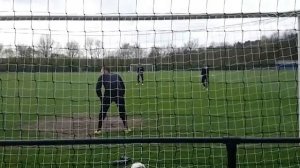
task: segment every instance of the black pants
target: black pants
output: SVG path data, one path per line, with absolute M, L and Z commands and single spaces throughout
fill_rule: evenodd
M 202 80 L 201 81 L 204 87 L 208 87 L 209 80 L 207 75 L 203 75 L 202 78 Z
M 127 117 L 125 109 L 125 101 L 124 97 L 104 97 L 102 100 L 101 108 L 100 111 L 99 116 L 98 129 L 101 129 L 102 127 L 102 123 L 105 118 L 106 118 L 107 114 L 109 108 L 111 103 L 114 102 L 117 104 L 119 111 L 120 118 L 122 119 L 123 123 L 125 128 L 127 128 Z
M 141 79 L 142 84 L 144 81 L 144 75 L 142 74 L 138 74 L 137 78 L 137 82 L 140 83 L 140 77 Z

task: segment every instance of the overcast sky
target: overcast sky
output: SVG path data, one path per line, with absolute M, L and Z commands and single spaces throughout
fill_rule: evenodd
M 168 45 L 181 46 L 190 40 L 197 40 L 201 46 L 207 46 L 213 43 L 220 43 L 224 42 L 233 43 L 237 41 L 242 41 L 259 39 L 263 35 L 269 35 L 276 32 L 283 32 L 287 30 L 297 29 L 297 22 L 296 18 L 259 18 L 255 19 L 236 19 L 194 20 L 136 21 L 66 21 L 0 21 L 0 43 L 13 46 L 18 44 L 35 45 L 42 34 L 51 34 L 51 38 L 55 41 L 60 43 L 63 48 L 66 42 L 73 40 L 78 41 L 83 49 L 87 38 L 103 41 L 105 48 L 117 48 L 124 43 L 138 43 L 144 48 L 149 48 L 154 45 L 163 47 Z M 294 11 L 300 9 L 300 0 L 64 0 L 0 0 L 0 15 L 49 15 L 84 15 L 93 15 L 138 14 L 171 14 L 226 13 L 269 12 L 277 12 Z

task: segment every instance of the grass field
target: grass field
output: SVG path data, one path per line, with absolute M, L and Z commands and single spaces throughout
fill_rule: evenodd
M 204 89 L 200 83 L 199 72 L 167 71 L 145 73 L 145 85 L 136 85 L 136 74 L 130 72 L 120 73 L 126 83 L 126 107 L 129 119 L 139 119 L 143 121 L 132 133 L 126 135 L 121 131 L 106 132 L 96 138 L 160 137 L 221 137 L 226 136 L 259 137 L 298 137 L 297 90 L 297 71 L 257 70 L 250 71 L 211 71 L 209 91 Z M 10 140 L 57 139 L 57 132 L 46 133 L 32 124 L 41 120 L 65 117 L 74 118 L 79 116 L 91 119 L 98 115 L 99 107 L 99 101 L 95 93 L 95 84 L 99 74 L 87 72 L 77 73 L 0 73 L 1 98 L 0 109 L 0 140 Z M 9 147 L 1 148 L 0 157 L 0 167 L 112 167 L 109 163 L 124 154 L 144 163 L 150 167 L 226 167 L 226 153 L 224 145 L 214 144 L 166 145 L 153 144 L 143 145 L 99 145 L 36 147 Z M 241 167 L 298 167 L 300 163 L 299 158 L 299 147 L 295 145 L 241 145 L 238 151 L 238 161 Z M 116 106 L 111 106 L 109 115 L 114 116 L 118 115 Z M 64 137 L 70 139 L 75 137 L 71 134 Z

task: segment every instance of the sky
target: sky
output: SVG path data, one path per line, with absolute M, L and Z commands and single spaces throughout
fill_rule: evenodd
M 142 48 L 149 48 L 153 46 L 161 47 L 170 46 L 178 47 L 182 46 L 189 41 L 196 41 L 202 46 L 208 46 L 214 43 L 229 43 L 240 42 L 259 39 L 264 35 L 268 36 L 274 33 L 278 32 L 282 33 L 288 30 L 293 30 L 297 29 L 297 18 L 266 18 L 244 19 L 239 18 L 235 19 L 216 19 L 194 20 L 174 20 L 152 21 L 0 21 L 0 42 L 8 47 L 21 44 L 30 46 L 37 45 L 39 38 L 43 35 L 50 35 L 51 39 L 56 42 L 56 47 L 64 47 L 66 43 L 73 40 L 79 42 L 81 48 L 85 49 L 85 43 L 88 38 L 102 41 L 105 49 L 117 49 L 124 43 L 139 43 Z M 135 14 L 142 15 L 165 14 L 183 14 L 228 13 L 269 12 L 280 12 L 300 10 L 300 0 L 0 0 L 0 15 L 107 15 L 122 15 Z

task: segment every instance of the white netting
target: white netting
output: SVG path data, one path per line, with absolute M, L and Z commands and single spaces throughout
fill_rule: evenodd
M 298 1 L 236 1 L 228 0 L 220 2 L 191 0 L 187 1 L 174 0 L 164 1 L 153 0 L 101 1 L 59 1 L 54 0 L 25 2 L 0 0 L 0 140 L 11 140 L 122 138 L 178 137 L 217 137 L 230 136 L 253 137 L 299 137 L 298 109 L 298 54 L 297 33 L 299 32 L 297 18 L 299 6 Z M 0 167 L 60 166 L 65 167 L 110 167 L 110 162 L 126 155 L 151 167 L 224 167 L 226 163 L 225 145 L 197 144 L 153 144 L 141 145 L 101 145 L 34 147 L 5 147 L 0 153 L 1 162 Z M 134 130 L 126 135 L 115 102 L 108 111 L 108 118 L 104 121 L 102 134 L 94 136 L 97 126 L 100 103 L 95 87 L 102 66 L 106 66 L 122 77 L 126 87 L 125 101 L 129 127 Z M 284 145 L 241 145 L 238 152 L 239 165 L 247 167 L 299 167 L 298 146 Z M 136 85 L 137 74 L 133 73 L 140 64 L 145 68 L 144 85 Z M 203 87 L 201 72 L 207 65 L 209 70 L 208 87 Z

